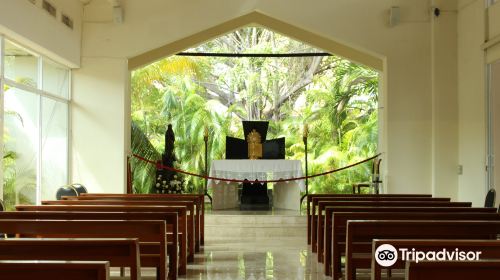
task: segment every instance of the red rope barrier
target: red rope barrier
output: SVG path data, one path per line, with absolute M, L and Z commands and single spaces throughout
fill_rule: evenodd
M 221 178 L 202 175 L 186 171 L 163 165 L 159 162 L 155 162 L 147 159 L 139 155 L 133 154 L 133 156 L 140 160 L 156 165 L 156 169 L 163 169 L 185 174 L 188 175 L 198 177 L 206 179 L 229 182 L 236 182 L 238 183 L 249 182 L 249 180 L 233 179 Z M 285 182 L 290 181 L 303 180 L 307 178 L 312 178 L 320 176 L 324 176 L 333 173 L 337 172 L 356 166 L 374 159 L 381 155 L 381 152 L 379 154 L 347 166 L 341 168 L 335 169 L 321 173 L 311 175 L 307 176 L 297 177 L 285 179 L 269 180 L 261 180 L 263 181 L 256 180 L 250 182 L 266 183 L 270 183 Z

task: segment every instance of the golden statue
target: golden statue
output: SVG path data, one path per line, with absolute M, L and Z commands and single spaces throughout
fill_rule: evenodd
M 262 158 L 262 148 L 261 135 L 254 129 L 248 134 L 247 138 L 248 148 L 248 155 L 249 159 L 257 159 Z

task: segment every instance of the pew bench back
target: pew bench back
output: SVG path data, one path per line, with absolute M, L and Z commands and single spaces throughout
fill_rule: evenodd
M 0 279 L 24 280 L 43 279 L 60 279 L 83 280 L 109 280 L 109 262 L 103 261 L 40 261 L 36 260 L 30 261 L 11 261 L 0 261 Z
M 318 248 L 317 243 L 317 237 L 319 228 L 323 226 L 322 223 L 324 216 L 323 210 L 328 206 L 360 206 L 383 207 L 471 207 L 471 202 L 457 202 L 435 201 L 320 201 L 321 212 L 316 215 L 314 213 L 314 206 L 312 213 L 311 238 L 311 242 L 312 252 L 316 253 Z M 315 200 L 313 199 L 313 205 Z
M 83 261 L 108 261 L 111 267 L 130 267 L 130 279 L 135 280 L 140 279 L 140 259 L 138 238 L 121 238 L 91 239 L 87 238 L 83 239 L 53 238 L 18 238 L 14 239 L 0 239 L 0 260 L 41 260 L 45 261 L 50 260 Z M 10 278 L 1 278 L 5 280 Z

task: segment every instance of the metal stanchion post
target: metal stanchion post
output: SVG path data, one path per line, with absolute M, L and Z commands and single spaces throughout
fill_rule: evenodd
M 301 197 L 300 202 L 300 208 L 301 208 L 303 200 L 308 194 L 308 146 L 307 142 L 308 136 L 308 126 L 306 123 L 304 126 L 303 136 L 303 140 L 305 149 L 305 177 L 306 175 L 305 182 L 305 194 Z
M 205 126 L 204 135 L 205 154 L 205 176 L 208 176 L 208 127 Z M 208 180 L 209 179 L 205 178 L 204 191 L 204 196 L 206 196 L 209 198 L 210 202 L 211 205 L 212 203 L 212 198 L 208 193 Z
M 129 155 L 127 155 L 127 159 L 126 161 L 127 167 L 126 165 L 127 175 L 127 194 L 132 194 L 133 192 L 133 186 L 132 182 L 133 182 L 131 166 L 131 156 Z

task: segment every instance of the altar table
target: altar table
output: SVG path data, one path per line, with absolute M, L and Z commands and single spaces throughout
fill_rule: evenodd
M 285 179 L 299 177 L 303 177 L 302 165 L 300 160 L 268 160 L 264 159 L 256 160 L 240 160 L 216 160 L 212 161 L 210 171 L 210 176 L 227 179 L 233 179 L 255 181 Z M 305 189 L 304 180 L 282 182 L 274 183 L 273 198 L 273 204 L 274 208 L 295 210 L 299 210 L 300 206 L 300 191 Z M 238 183 L 213 180 L 208 180 L 208 186 L 213 189 L 213 201 L 212 206 L 214 210 L 236 208 L 238 207 Z

